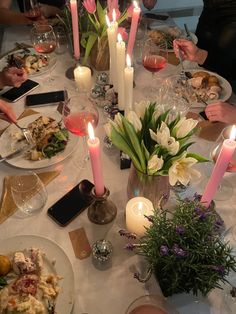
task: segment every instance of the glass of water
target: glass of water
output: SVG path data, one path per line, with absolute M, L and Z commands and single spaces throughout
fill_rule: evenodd
M 26 173 L 12 177 L 10 184 L 11 186 L 11 191 L 13 199 L 18 209 L 22 212 L 27 215 L 31 215 L 39 213 L 45 205 L 47 201 L 47 192 L 45 187 L 43 183 L 40 179 L 37 174 L 31 171 L 26 172 Z

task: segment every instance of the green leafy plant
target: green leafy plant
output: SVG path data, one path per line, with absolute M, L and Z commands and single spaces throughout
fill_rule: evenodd
M 170 185 L 175 185 L 178 181 L 184 185 L 188 184 L 192 176 L 199 176 L 199 173 L 191 167 L 198 162 L 204 162 L 209 160 L 199 155 L 188 152 L 188 148 L 194 143 L 188 141 L 197 130 L 196 126 L 198 121 L 191 119 L 182 118 L 179 116 L 173 120 L 170 120 L 169 111 L 163 112 L 160 106 L 154 102 L 140 102 L 135 105 L 135 111 L 129 111 L 126 118 L 118 112 L 113 122 L 111 119 L 105 127 L 106 132 L 114 145 L 130 157 L 136 169 L 142 173 L 150 175 L 160 175 L 169 176 Z
M 177 200 L 177 205 L 173 213 L 165 209 L 156 210 L 153 216 L 147 217 L 151 222 L 151 226 L 146 231 L 144 237 L 140 238 L 138 243 L 127 243 L 126 248 L 133 250 L 138 254 L 144 256 L 149 266 L 149 274 L 154 273 L 165 296 L 170 296 L 177 293 L 190 292 L 196 295 L 200 292 L 205 296 L 214 288 L 221 288 L 220 283 L 228 282 L 226 278 L 230 271 L 236 271 L 236 260 L 232 253 L 232 248 L 221 240 L 218 234 L 223 222 L 210 208 L 206 209 L 200 201 L 200 195 L 195 195 L 194 199 Z M 124 230 L 120 230 L 120 234 L 129 238 L 135 238 L 133 235 Z M 143 280 L 138 272 L 135 277 L 141 281 L 145 281 L 149 276 Z

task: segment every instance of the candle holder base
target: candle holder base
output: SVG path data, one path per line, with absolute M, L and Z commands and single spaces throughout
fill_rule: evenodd
M 75 80 L 74 75 L 74 70 L 76 67 L 76 65 L 70 67 L 66 70 L 65 75 L 68 79 L 75 81 L 73 80 Z
M 88 217 L 91 222 L 101 225 L 109 223 L 115 219 L 117 213 L 117 209 L 115 205 L 112 201 L 108 200 L 108 197 L 110 193 L 108 189 L 106 187 L 105 190 L 105 194 L 101 196 L 97 196 L 95 193 L 95 189 L 93 188 L 91 192 L 91 196 L 92 196 L 94 200 L 90 206 L 88 208 Z

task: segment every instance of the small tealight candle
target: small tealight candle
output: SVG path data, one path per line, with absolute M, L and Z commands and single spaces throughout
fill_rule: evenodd
M 150 221 L 144 216 L 148 216 L 153 215 L 154 208 L 152 202 L 146 198 L 142 197 L 136 197 L 129 200 L 126 206 L 126 227 L 129 232 L 134 233 L 138 236 L 140 237 L 144 235 L 146 230 L 145 227 L 147 228 L 151 225 Z
M 87 67 L 83 66 L 79 66 L 75 68 L 74 72 L 74 76 L 77 87 L 79 92 L 90 92 L 91 86 L 91 69 Z

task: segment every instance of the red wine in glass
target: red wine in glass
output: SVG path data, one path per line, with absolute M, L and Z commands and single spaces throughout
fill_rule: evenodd
M 167 65 L 167 61 L 164 57 L 157 55 L 150 55 L 148 56 L 144 56 L 143 60 L 143 64 L 144 68 L 151 72 L 155 73 L 158 72 L 163 69 Z
M 29 19 L 33 21 L 35 21 L 39 20 L 42 14 L 39 4 L 37 0 L 24 0 L 23 3 L 24 15 Z
M 65 127 L 72 133 L 78 136 L 86 136 L 87 134 L 88 123 L 90 122 L 93 126 L 94 128 L 97 126 L 98 122 L 98 117 L 94 114 L 90 112 L 85 112 L 87 111 L 83 112 L 77 112 L 69 114 L 64 120 Z
M 56 46 L 56 42 L 52 41 L 52 42 L 39 43 L 34 46 L 34 49 L 39 53 L 47 54 L 51 53 L 55 50 Z
M 146 9 L 151 10 L 154 8 L 157 2 L 157 0 L 142 0 L 143 5 Z

